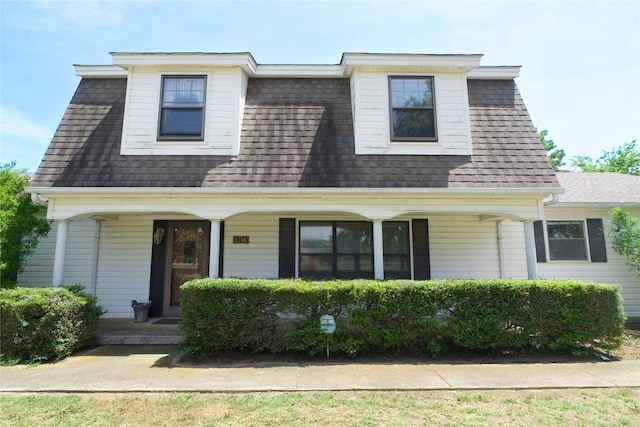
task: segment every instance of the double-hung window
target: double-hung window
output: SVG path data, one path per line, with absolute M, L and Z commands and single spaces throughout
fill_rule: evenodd
M 537 262 L 579 260 L 594 262 L 607 262 L 607 252 L 603 222 L 601 218 L 588 218 L 584 220 L 558 220 L 536 221 L 534 225 L 534 231 L 536 250 Z M 547 260 L 547 247 L 549 256 Z M 544 232 L 546 227 L 546 236 Z
M 547 229 L 549 250 L 550 260 L 587 260 L 587 249 L 584 229 L 582 221 L 547 221 Z
M 203 139 L 206 76 L 163 76 L 162 83 L 159 128 L 158 134 L 160 139 Z
M 390 76 L 389 80 L 391 137 L 391 141 L 437 141 L 434 84 L 434 78 L 430 76 Z
M 357 278 L 374 278 L 373 259 L 372 224 L 368 222 L 352 221 L 324 222 L 304 221 L 300 223 L 300 277 L 353 279 Z

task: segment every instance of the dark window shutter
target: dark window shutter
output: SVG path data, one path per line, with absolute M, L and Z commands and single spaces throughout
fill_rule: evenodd
M 537 262 L 543 263 L 546 262 L 546 254 L 544 234 L 543 223 L 542 221 L 535 221 L 533 225 L 534 227 L 534 232 L 536 252 Z
M 224 241 L 225 237 L 224 233 L 225 227 L 225 222 L 221 220 L 220 225 L 220 233 L 219 254 L 218 269 L 220 278 L 224 277 L 223 273 L 224 247 Z
M 589 244 L 592 262 L 607 262 L 606 245 L 602 219 L 599 218 L 595 219 L 586 219 L 589 238 Z
M 154 301 L 149 310 L 149 315 L 153 317 L 158 317 L 162 316 L 162 312 L 164 292 L 165 266 L 166 250 L 167 238 L 165 236 L 159 244 L 151 243 L 152 250 L 151 261 L 150 284 L 149 300 Z M 168 222 L 156 220 L 153 225 L 153 232 L 158 228 L 162 228 L 168 231 Z
M 295 277 L 295 218 L 281 218 L 279 222 L 279 278 L 284 278 Z
M 414 264 L 414 280 L 428 280 L 431 278 L 430 269 L 429 239 L 428 232 L 428 220 L 424 219 L 414 219 L 412 222 L 413 248 Z

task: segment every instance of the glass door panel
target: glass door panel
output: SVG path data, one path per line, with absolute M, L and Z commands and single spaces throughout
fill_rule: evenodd
M 169 233 L 165 271 L 165 287 L 163 309 L 163 316 L 178 317 L 180 312 L 181 285 L 188 281 L 208 277 L 209 249 L 209 232 L 210 223 L 206 221 L 175 221 L 168 224 Z

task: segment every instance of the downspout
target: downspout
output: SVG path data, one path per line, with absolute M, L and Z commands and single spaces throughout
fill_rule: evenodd
M 31 193 L 31 198 L 32 202 L 41 206 L 48 207 L 48 205 L 49 199 L 43 197 L 39 194 L 35 193 Z
M 543 199 L 543 202 L 544 206 L 555 204 L 558 200 L 559 196 L 559 194 L 555 193 L 551 194 L 547 197 L 548 198 Z
M 503 240 L 502 223 L 505 219 L 499 219 L 497 222 L 497 228 L 498 246 L 499 264 L 500 274 L 500 278 L 505 278 L 506 275 L 505 272 L 504 249 Z

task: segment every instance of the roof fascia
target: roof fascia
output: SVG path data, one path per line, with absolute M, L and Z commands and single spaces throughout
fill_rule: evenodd
M 144 66 L 198 66 L 221 67 L 241 67 L 248 75 L 255 75 L 257 64 L 251 53 L 207 53 L 201 52 L 187 53 L 183 52 L 169 53 L 143 53 L 111 52 L 112 57 L 115 64 L 127 69 L 131 67 Z
M 480 66 L 480 67 L 467 71 L 467 78 L 470 79 L 513 79 L 519 77 L 521 66 Z
M 101 78 L 112 78 L 117 77 L 126 78 L 128 74 L 127 70 L 119 66 L 115 65 L 85 65 L 73 64 L 76 71 L 76 75 L 80 77 Z
M 390 68 L 405 67 L 417 67 L 435 69 L 456 69 L 467 71 L 479 67 L 480 61 L 483 55 L 479 54 L 383 54 L 361 53 L 344 53 L 340 63 L 345 75 L 350 75 L 356 67 L 386 67 Z
M 301 64 L 267 64 L 263 65 L 258 65 L 254 77 L 299 77 L 303 78 L 316 77 L 320 77 L 336 78 L 345 77 L 341 66 L 337 65 L 311 64 L 307 65 Z
M 343 53 L 340 64 L 257 64 L 251 53 L 161 52 L 111 52 L 114 65 L 76 65 L 76 73 L 82 77 L 126 77 L 126 70 L 135 67 L 154 67 L 171 66 L 194 67 L 239 67 L 251 77 L 323 77 L 332 78 L 349 77 L 356 68 L 365 68 L 388 69 L 409 67 L 436 70 L 453 70 L 466 72 L 468 78 L 487 79 L 512 79 L 519 76 L 520 66 L 489 67 L 479 66 L 482 54 L 407 54 L 385 53 Z
M 545 207 L 545 209 L 549 207 L 558 208 L 558 209 L 575 208 L 585 209 L 586 208 L 602 208 L 611 209 L 615 207 L 626 208 L 640 208 L 640 202 L 619 202 L 621 203 L 609 202 L 598 203 L 596 202 L 556 202 Z
M 309 65 L 299 64 L 270 64 L 268 65 L 257 65 L 252 75 L 255 77 L 299 77 L 303 78 L 316 77 L 338 78 L 345 77 L 345 68 L 339 65 L 335 65 L 313 64 Z M 472 79 L 513 79 L 519 77 L 519 74 L 521 66 L 482 66 L 467 72 L 467 78 Z M 117 65 L 87 65 L 73 64 L 77 75 L 81 77 L 98 78 L 102 78 L 127 77 L 127 69 Z

